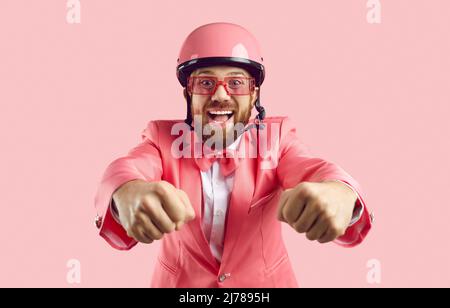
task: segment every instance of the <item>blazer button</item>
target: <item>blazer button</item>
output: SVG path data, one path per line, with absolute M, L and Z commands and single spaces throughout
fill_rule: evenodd
M 372 211 L 370 214 L 370 219 L 371 223 L 374 223 L 374 214 Z
M 230 273 L 226 273 L 219 276 L 219 282 L 223 282 L 232 275 Z
M 95 224 L 98 229 L 100 229 L 102 224 L 102 217 L 97 215 L 95 219 Z

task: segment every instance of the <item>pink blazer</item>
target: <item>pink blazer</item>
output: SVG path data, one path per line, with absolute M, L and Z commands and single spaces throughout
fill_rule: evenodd
M 264 120 L 265 128 L 260 130 L 260 134 L 267 134 L 268 140 L 279 140 L 267 146 L 271 157 L 243 158 L 236 171 L 226 224 L 222 262 L 218 263 L 213 256 L 201 227 L 202 191 L 200 172 L 193 158 L 175 158 L 171 153 L 172 142 L 180 136 L 171 135 L 172 125 L 183 120 L 150 121 L 142 133 L 142 142 L 130 151 L 126 156 L 116 159 L 107 167 L 100 184 L 95 198 L 95 202 L 98 212 L 100 235 L 113 247 L 120 250 L 129 250 L 136 244 L 111 214 L 109 207 L 113 192 L 121 185 L 130 180 L 139 179 L 150 181 L 166 180 L 187 193 L 196 213 L 196 217 L 179 231 L 164 236 L 151 284 L 154 287 L 298 287 L 282 238 L 281 223 L 276 217 L 279 198 L 283 189 L 290 188 L 303 181 L 315 182 L 332 179 L 344 181 L 355 189 L 360 195 L 360 201 L 364 204 L 359 186 L 356 181 L 337 165 L 308 155 L 295 133 L 295 129 L 286 117 L 271 117 Z M 350 247 L 361 243 L 371 227 L 371 218 L 365 204 L 362 218 L 355 224 L 348 228 L 345 234 L 334 242 L 340 245 Z M 256 128 L 245 132 L 238 151 L 252 150 L 256 143 Z

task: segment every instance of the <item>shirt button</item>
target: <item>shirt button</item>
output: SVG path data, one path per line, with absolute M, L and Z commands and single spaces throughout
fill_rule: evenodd
M 218 209 L 215 213 L 215 216 L 223 216 L 223 211 L 219 210 Z

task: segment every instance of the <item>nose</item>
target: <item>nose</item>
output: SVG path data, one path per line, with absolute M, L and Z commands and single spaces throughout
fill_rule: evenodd
M 224 86 L 225 85 L 219 84 L 215 92 L 211 98 L 214 101 L 225 101 L 230 100 L 230 96 L 228 94 Z

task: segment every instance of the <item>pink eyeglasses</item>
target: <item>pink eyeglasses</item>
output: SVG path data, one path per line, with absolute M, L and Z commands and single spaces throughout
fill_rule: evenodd
M 213 95 L 216 91 L 219 85 L 223 85 L 228 95 L 249 95 L 254 91 L 255 87 L 255 79 L 251 77 L 229 76 L 225 77 L 223 81 L 219 81 L 217 77 L 213 76 L 194 76 L 188 78 L 188 89 L 191 93 L 199 95 Z

